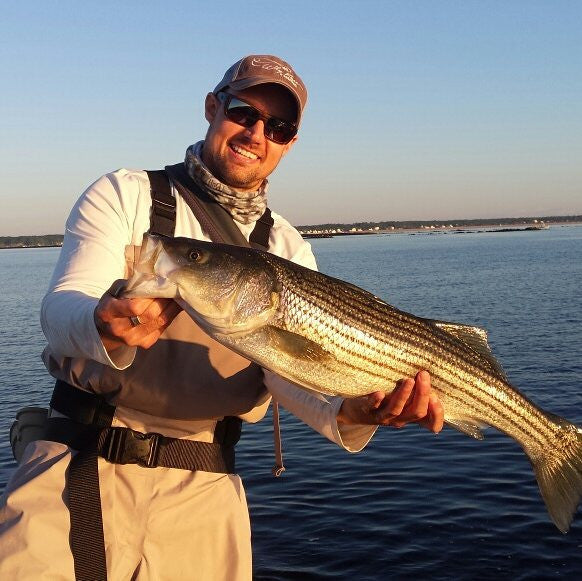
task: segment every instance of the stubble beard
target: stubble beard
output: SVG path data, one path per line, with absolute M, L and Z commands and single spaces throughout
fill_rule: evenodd
M 265 179 L 260 176 L 258 168 L 254 168 L 230 167 L 222 155 L 220 156 L 213 172 L 216 178 L 226 185 L 237 190 L 250 191 L 257 191 Z

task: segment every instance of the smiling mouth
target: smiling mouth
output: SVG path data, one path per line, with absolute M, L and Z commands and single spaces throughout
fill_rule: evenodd
M 240 155 L 250 160 L 258 160 L 259 156 L 256 154 L 249 151 L 245 149 L 240 146 L 234 144 L 230 144 L 230 147 L 235 153 Z

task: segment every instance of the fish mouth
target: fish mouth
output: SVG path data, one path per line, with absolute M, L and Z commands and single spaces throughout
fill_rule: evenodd
M 156 270 L 158 259 L 161 253 L 164 253 L 163 243 L 159 238 L 146 233 L 144 236 L 135 265 L 135 271 L 144 275 L 148 274 L 153 276 L 157 274 Z

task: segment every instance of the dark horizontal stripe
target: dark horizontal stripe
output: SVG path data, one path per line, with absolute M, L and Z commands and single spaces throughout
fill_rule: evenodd
M 358 342 L 356 335 L 360 332 L 381 343 L 388 343 L 392 335 L 404 346 L 426 349 L 425 342 L 431 345 L 430 352 L 434 352 L 436 356 L 448 359 L 452 357 L 457 359 L 457 364 L 469 367 L 475 367 L 486 373 L 497 373 L 487 361 L 480 359 L 479 355 L 468 347 L 466 348 L 459 347 L 459 341 L 442 332 L 437 336 L 434 329 L 429 327 L 425 324 L 412 324 L 408 321 L 401 322 L 402 318 L 388 317 L 381 322 L 384 324 L 373 327 L 347 311 L 338 313 L 334 303 L 313 301 L 313 297 L 306 296 L 292 302 L 297 304 L 296 309 L 305 314 L 304 318 L 293 312 L 293 306 L 289 303 L 290 319 L 299 322 L 300 320 L 309 321 L 310 326 L 316 326 L 316 320 L 330 328 L 332 333 L 341 332 L 344 325 L 354 330 L 347 335 L 352 337 L 353 341 Z M 314 319 L 313 309 L 320 310 L 323 315 Z
M 441 384 L 439 388 L 452 403 L 460 408 L 473 409 L 479 416 L 475 419 L 485 421 L 488 416 L 496 416 L 494 427 L 506 431 L 517 439 L 530 439 L 543 446 L 551 432 L 548 421 L 539 410 L 518 392 L 513 392 L 490 362 L 470 346 L 441 329 L 385 303 L 365 291 L 315 272 L 302 269 L 285 269 L 278 272 L 284 288 L 282 296 L 290 331 L 304 323 L 314 329 L 319 324 L 322 328 L 319 334 L 332 344 L 334 348 L 345 355 L 341 363 L 351 370 L 367 374 L 372 378 L 383 378 L 392 373 L 396 377 L 414 367 L 408 358 L 397 356 L 394 350 L 410 351 L 412 357 L 427 363 L 431 369 L 435 383 Z M 353 345 L 361 347 L 362 353 L 343 347 L 341 339 L 345 339 Z M 479 378 L 490 387 L 489 391 L 481 389 L 477 384 Z M 357 336 L 361 333 L 365 336 L 364 341 Z M 374 346 L 375 341 L 382 347 Z M 317 313 L 317 321 L 312 320 Z
M 329 317 L 339 319 L 369 334 L 378 340 L 383 340 L 390 327 L 401 330 L 411 335 L 417 335 L 423 339 L 435 343 L 437 339 L 446 345 L 448 351 L 465 361 L 499 377 L 498 371 L 482 356 L 459 339 L 434 326 L 429 326 L 426 322 L 374 299 L 364 291 L 358 292 L 350 286 L 340 287 L 328 284 L 326 279 L 310 277 L 299 281 L 306 284 L 285 285 L 289 294 L 295 294 L 309 306 L 313 305 L 326 313 Z M 305 307 L 303 312 L 310 312 Z

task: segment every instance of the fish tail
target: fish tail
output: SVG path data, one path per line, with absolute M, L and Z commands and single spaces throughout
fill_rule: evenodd
M 555 439 L 539 454 L 528 454 L 534 470 L 540 491 L 552 521 L 562 533 L 567 533 L 582 496 L 582 430 L 574 425 L 559 417 L 551 415 L 552 419 L 562 428 L 557 431 Z

